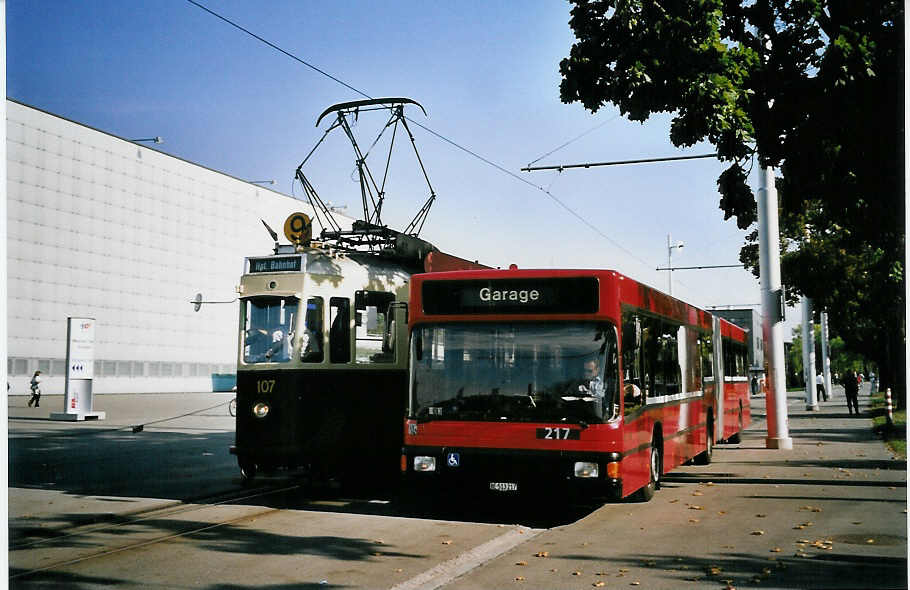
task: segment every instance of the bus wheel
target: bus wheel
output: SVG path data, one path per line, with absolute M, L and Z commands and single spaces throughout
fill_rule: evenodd
M 238 458 L 238 462 L 240 469 L 242 481 L 247 482 L 253 480 L 257 472 L 257 465 L 249 459 L 245 458 Z
M 706 450 L 695 456 L 694 461 L 696 465 L 707 465 L 711 463 L 713 454 L 714 440 L 714 432 L 713 424 L 709 422 L 706 431 Z
M 733 444 L 739 444 L 741 441 L 741 436 L 740 434 L 743 428 L 743 418 L 742 407 L 740 407 L 739 414 L 739 420 L 738 422 L 739 426 L 739 430 L 728 438 L 728 443 Z
M 653 497 L 657 489 L 659 489 L 662 470 L 662 451 L 656 436 L 652 441 L 650 449 L 649 462 L 649 473 L 650 475 L 648 484 L 641 488 L 638 493 L 638 497 L 639 501 L 646 502 L 650 501 Z

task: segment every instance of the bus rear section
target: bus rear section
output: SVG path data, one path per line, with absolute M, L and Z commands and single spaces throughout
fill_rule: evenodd
M 738 326 L 726 320 L 718 318 L 717 330 L 720 335 L 722 349 L 723 383 L 723 422 L 720 440 L 731 443 L 740 443 L 741 432 L 751 424 L 750 392 L 748 354 L 748 333 Z
M 434 486 L 452 493 L 471 491 L 497 494 L 566 491 L 592 497 L 626 497 L 637 492 L 642 499 L 650 499 L 665 472 L 692 458 L 710 459 L 713 398 L 704 395 L 702 362 L 711 363 L 711 316 L 612 271 L 526 271 L 510 270 L 416 275 L 412 278 L 409 308 L 410 336 L 410 388 L 401 467 L 407 486 Z

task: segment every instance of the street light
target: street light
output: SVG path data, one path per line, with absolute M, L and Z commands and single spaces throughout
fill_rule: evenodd
M 274 185 L 275 181 L 276 180 L 250 180 L 249 183 L 254 184 L 265 184 Z
M 671 236 L 669 233 L 667 236 L 668 259 L 668 263 L 669 289 L 669 293 L 671 296 L 673 292 L 672 287 L 672 262 L 671 264 L 673 249 L 682 249 L 684 246 L 684 242 L 680 241 L 674 245 L 672 242 Z
M 151 138 L 144 138 L 132 139 L 129 141 L 136 142 L 151 142 L 156 144 L 160 144 L 164 141 L 162 137 L 158 136 Z

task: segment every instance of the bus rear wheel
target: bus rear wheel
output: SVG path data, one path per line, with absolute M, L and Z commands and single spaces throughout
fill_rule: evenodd
M 743 429 L 743 416 L 742 405 L 740 405 L 738 420 L 739 430 L 728 438 L 728 442 L 731 444 L 739 444 L 741 441 L 741 433 Z
M 713 454 L 714 440 L 714 432 L 713 424 L 709 422 L 706 431 L 706 450 L 695 456 L 694 461 L 696 465 L 707 465 L 711 463 Z
M 662 470 L 662 451 L 656 436 L 652 441 L 649 454 L 649 482 L 638 491 L 637 499 L 643 502 L 647 502 L 652 499 L 657 489 L 659 489 Z

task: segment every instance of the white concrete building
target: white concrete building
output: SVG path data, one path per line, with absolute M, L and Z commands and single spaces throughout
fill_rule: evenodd
M 11 394 L 28 394 L 28 381 L 35 369 L 45 373 L 43 392 L 52 394 L 64 392 L 67 316 L 95 318 L 94 392 L 212 391 L 232 387 L 238 335 L 238 302 L 206 305 L 197 313 L 190 302 L 200 292 L 206 300 L 233 301 L 246 256 L 269 254 L 273 243 L 259 218 L 280 232 L 285 218 L 294 210 L 312 214 L 308 203 L 11 100 L 7 100 L 8 224 L 8 369 Z

